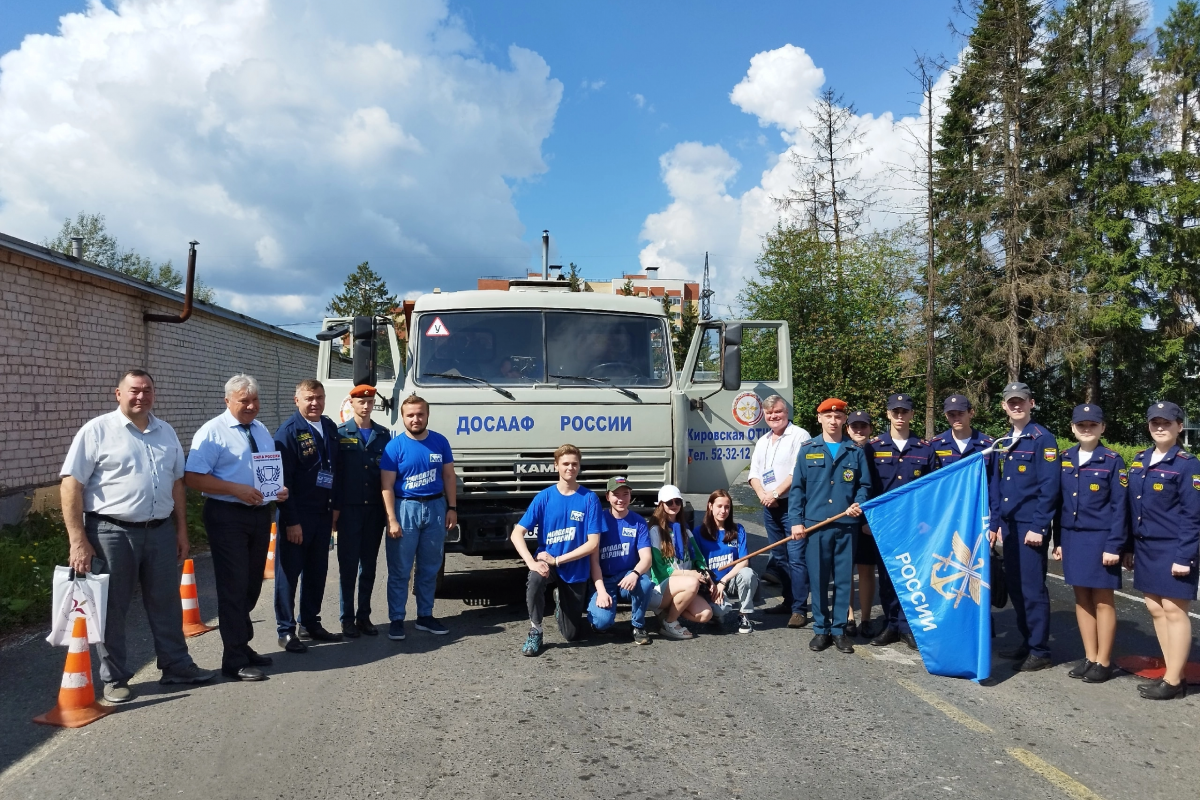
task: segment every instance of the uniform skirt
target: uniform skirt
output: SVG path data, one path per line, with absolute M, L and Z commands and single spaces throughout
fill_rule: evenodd
M 856 565 L 877 565 L 881 564 L 881 556 L 879 552 L 877 544 L 873 536 L 859 531 L 855 533 L 856 538 L 855 549 L 855 556 L 854 560 Z
M 1199 573 L 1195 556 L 1191 561 L 1191 570 L 1188 575 L 1176 578 L 1171 573 L 1171 566 L 1174 562 L 1178 547 L 1177 541 L 1173 539 L 1151 539 L 1135 537 L 1134 542 L 1135 561 L 1134 566 L 1134 587 L 1141 592 L 1174 599 L 1187 600 L 1195 600 L 1197 593 Z
M 1103 566 L 1102 559 L 1108 531 L 1086 531 L 1064 527 L 1060 529 L 1063 572 L 1066 583 L 1074 587 L 1104 589 L 1118 589 L 1122 587 L 1121 568 L 1120 564 L 1109 567 Z

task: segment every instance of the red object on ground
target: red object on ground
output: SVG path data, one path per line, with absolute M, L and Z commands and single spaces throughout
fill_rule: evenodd
M 54 709 L 33 719 L 35 723 L 71 728 L 82 727 L 113 712 L 113 708 L 103 706 L 96 702 L 92 676 L 86 619 L 82 616 L 77 616 L 74 621 L 71 641 L 64 668 L 57 705 Z
M 1117 666 L 1126 671 L 1143 678 L 1156 680 L 1162 678 L 1165 673 L 1165 663 L 1163 659 L 1157 657 L 1137 656 L 1128 656 L 1117 659 Z M 1187 662 L 1184 671 L 1184 678 L 1188 684 L 1200 684 L 1200 662 Z

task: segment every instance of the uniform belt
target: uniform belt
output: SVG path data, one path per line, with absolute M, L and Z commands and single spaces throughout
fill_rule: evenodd
M 157 527 L 169 521 L 171 517 L 140 522 L 130 522 L 106 515 L 88 511 L 84 516 L 128 528 L 140 528 L 147 529 Z
M 410 500 L 425 503 L 440 499 L 444 497 L 444 493 L 438 493 L 440 494 L 429 496 L 406 496 L 399 498 L 402 500 Z

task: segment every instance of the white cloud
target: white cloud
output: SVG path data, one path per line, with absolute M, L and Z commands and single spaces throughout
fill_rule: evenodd
M 606 80 L 601 80 L 591 81 L 584 79 L 581 84 L 581 88 L 586 92 L 589 91 L 597 91 L 606 85 Z
M 632 96 L 635 103 L 639 108 L 643 108 L 645 105 L 645 98 L 641 93 L 637 93 Z
M 825 83 L 824 73 L 804 50 L 791 44 L 753 56 L 746 75 L 730 92 L 731 103 L 757 117 L 760 126 L 777 128 L 783 145 L 760 176 L 758 184 L 736 196 L 727 190 L 741 167 L 721 146 L 683 141 L 659 159 L 663 180 L 672 200 L 664 210 L 647 216 L 640 237 L 647 243 L 639 255 L 642 268 L 657 266 L 663 276 L 700 278 L 706 250 L 710 253 L 710 268 L 718 307 L 723 315 L 731 305 L 736 311 L 736 296 L 747 279 L 755 274 L 755 261 L 761 252 L 763 236 L 777 224 L 781 215 L 772 198 L 785 196 L 795 183 L 792 156 L 812 154 L 803 126 L 812 120 L 812 105 Z M 863 136 L 862 147 L 869 151 L 859 163 L 862 178 L 878 187 L 878 207 L 870 224 L 891 224 L 914 200 L 904 177 L 896 172 L 910 164 L 918 151 L 915 135 L 927 118 L 923 107 L 918 115 L 896 119 L 890 111 L 881 115 L 859 114 L 855 119 Z M 934 91 L 942 98 L 949 89 L 949 74 L 943 75 Z
M 396 292 L 472 286 L 475 275 L 530 256 L 509 184 L 546 171 L 540 147 L 550 132 L 563 90 L 539 54 L 513 46 L 502 64 L 486 62 L 444 0 L 414 0 L 401 4 L 372 0 L 348 4 L 275 0 L 118 0 L 112 9 L 94 0 L 85 13 L 64 15 L 59 34 L 27 36 L 19 49 L 0 56 L 0 231 L 36 241 L 56 233 L 63 219 L 82 210 L 105 214 L 112 234 L 149 257 L 181 261 L 189 238 L 201 240 L 198 272 L 224 303 L 271 320 L 320 317 L 325 302 L 355 265 L 368 258 Z

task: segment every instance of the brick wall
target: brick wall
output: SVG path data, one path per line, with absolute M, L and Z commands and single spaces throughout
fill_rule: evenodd
M 140 366 L 154 374 L 157 386 L 155 414 L 173 425 L 186 449 L 200 424 L 223 411 L 223 384 L 238 371 L 253 375 L 260 383 L 262 407 L 259 419 L 272 431 L 293 412 L 292 394 L 296 381 L 316 374 L 316 342 L 227 310 L 198 304 L 184 324 L 143 323 L 143 312 L 178 314 L 183 297 L 86 263 L 78 264 L 66 257 L 0 233 L 0 366 L 5 376 L 0 433 L 0 522 L 9 522 L 27 510 L 33 489 L 55 483 L 72 436 L 85 420 L 116 408 L 112 390 L 122 371 Z

